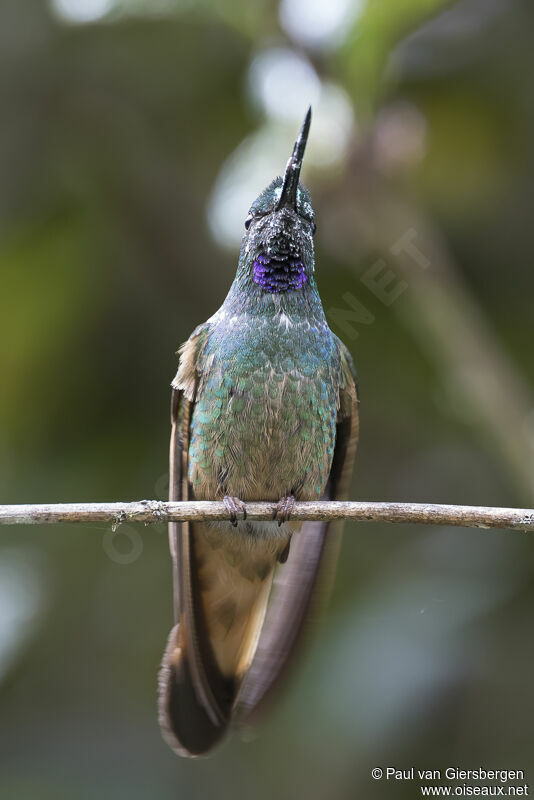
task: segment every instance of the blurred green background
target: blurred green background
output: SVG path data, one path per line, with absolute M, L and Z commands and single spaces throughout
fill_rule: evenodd
M 361 439 L 352 498 L 534 506 L 534 410 L 532 222 L 534 191 L 534 6 L 527 0 L 284 0 L 277 2 L 234 0 L 5 0 L 0 6 L 0 448 L 1 503 L 165 498 L 169 399 L 178 345 L 220 305 L 231 282 L 247 207 L 267 181 L 282 170 L 308 102 L 315 115 L 304 177 L 311 189 L 317 214 L 317 275 L 331 326 L 352 350 L 361 382 Z M 372 767 L 444 768 L 448 766 L 528 769 L 532 764 L 534 689 L 532 543 L 523 533 L 364 524 L 347 526 L 332 603 L 282 698 L 249 742 L 233 736 L 207 761 L 178 760 L 161 740 L 156 719 L 156 674 L 171 620 L 171 574 L 165 529 L 126 525 L 116 532 L 97 526 L 3 528 L 0 539 L 0 796 L 4 798 L 355 798 L 419 797 L 418 785 L 371 780 Z

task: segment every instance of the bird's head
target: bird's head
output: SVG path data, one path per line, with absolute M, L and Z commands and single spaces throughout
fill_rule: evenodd
M 246 260 L 252 270 L 252 281 L 266 292 L 279 293 L 300 290 L 312 279 L 314 264 L 313 236 L 315 232 L 315 217 L 309 192 L 299 182 L 302 162 L 311 123 L 311 107 L 306 115 L 283 177 L 276 178 L 258 197 L 253 203 L 245 222 L 246 229 L 241 251 L 247 256 Z

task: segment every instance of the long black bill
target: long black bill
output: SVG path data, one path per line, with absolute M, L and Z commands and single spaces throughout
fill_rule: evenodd
M 287 163 L 280 199 L 277 204 L 276 210 L 280 210 L 283 206 L 288 206 L 296 210 L 297 200 L 297 191 L 304 153 L 310 128 L 311 120 L 311 107 L 310 105 L 305 117 L 298 137 L 295 143 L 292 155 Z

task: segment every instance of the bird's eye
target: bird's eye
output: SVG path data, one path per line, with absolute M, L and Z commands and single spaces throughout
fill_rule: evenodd
M 315 222 L 313 221 L 312 220 L 311 225 L 312 234 L 313 236 L 316 232 L 317 227 Z
M 248 230 L 252 221 L 253 217 L 251 214 L 249 214 L 246 219 L 244 224 L 246 229 Z

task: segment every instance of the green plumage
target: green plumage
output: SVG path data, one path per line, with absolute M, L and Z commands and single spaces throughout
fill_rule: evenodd
M 213 326 L 213 331 L 204 334 L 197 363 L 199 378 L 198 397 L 192 417 L 189 456 L 189 477 L 195 498 L 203 500 L 232 494 L 244 500 L 260 497 L 277 501 L 284 495 L 294 494 L 297 499 L 315 499 L 323 492 L 328 476 L 334 448 L 336 420 L 342 376 L 339 354 L 333 338 L 326 345 L 309 336 L 305 350 L 299 350 L 299 329 L 303 329 L 305 320 L 286 306 L 271 317 L 251 325 L 247 340 L 224 339 L 225 321 Z M 279 320 L 282 313 L 289 321 L 287 329 Z

